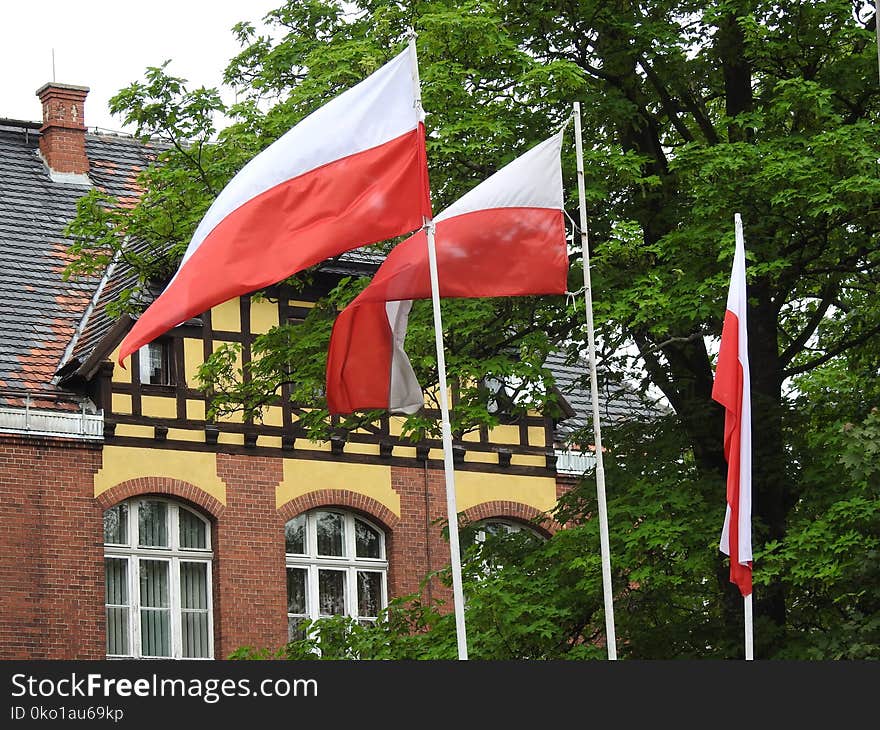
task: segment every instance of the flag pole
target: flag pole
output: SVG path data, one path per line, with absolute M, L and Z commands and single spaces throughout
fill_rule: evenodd
M 880 0 L 874 0 L 875 14 L 874 18 L 875 24 L 875 29 L 878 63 L 878 74 L 880 74 Z
M 610 553 L 604 471 L 599 412 L 593 313 L 592 307 L 584 175 L 580 106 L 579 102 L 574 102 L 574 110 L 581 240 L 584 274 L 584 284 L 591 383 L 591 399 L 596 461 L 596 473 L 604 602 L 608 660 L 617 660 L 611 579 Z
M 458 655 L 458 660 L 468 660 L 466 635 L 457 510 L 455 488 L 451 427 L 449 415 L 447 381 L 440 302 L 435 240 L 435 226 L 432 218 L 424 218 L 428 252 L 438 372 L 438 380 L 444 465 L 451 566 L 453 583 L 453 593 Z M 409 45 L 413 62 L 413 75 L 416 102 L 422 110 L 420 86 L 416 56 L 415 34 L 411 33 L 409 41 Z
M 743 597 L 744 605 L 744 648 L 746 660 L 753 660 L 753 631 L 752 592 Z M 734 214 L 736 245 L 739 250 L 745 251 L 742 223 L 740 212 Z M 729 560 L 738 560 L 738 556 L 731 555 Z

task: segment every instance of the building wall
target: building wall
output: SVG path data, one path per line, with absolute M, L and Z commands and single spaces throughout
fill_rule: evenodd
M 100 464 L 100 447 L 57 439 L 38 439 L 0 435 L 0 658 L 48 659 L 53 658 L 92 659 L 104 657 L 104 593 L 102 509 L 94 497 L 93 477 Z
M 154 494 L 172 497 L 198 509 L 212 523 L 214 656 L 222 659 L 241 646 L 277 648 L 287 641 L 284 523 L 297 515 L 319 507 L 340 507 L 360 513 L 385 530 L 389 598 L 418 592 L 425 576 L 449 564 L 449 545 L 442 533 L 447 513 L 442 444 L 438 438 L 414 444 L 401 435 L 402 418 L 388 417 L 337 442 L 314 443 L 307 438 L 285 391 L 257 423 L 234 417 L 209 421 L 206 394 L 197 388 L 197 367 L 221 343 L 240 342 L 247 362 L 254 337 L 285 320 L 301 318 L 311 305 L 308 300 L 279 295 L 272 300 L 244 297 L 223 304 L 168 334 L 176 377 L 171 385 L 140 384 L 138 353 L 124 367 L 107 365 L 99 391 L 104 420 L 103 443 L 0 434 L 0 658 L 101 658 L 105 653 L 102 511 L 130 497 Z M 464 435 L 455 444 L 456 507 L 468 520 L 503 517 L 527 521 L 554 506 L 559 493 L 552 458 L 552 423 L 535 413 L 519 421 Z M 427 586 L 428 598 L 444 599 L 451 611 L 451 591 L 434 579 Z
M 449 547 L 441 532 L 446 518 L 445 473 L 426 464 L 408 467 L 353 464 L 219 452 L 215 454 L 82 443 L 60 439 L 0 436 L 0 643 L 0 659 L 93 659 L 105 656 L 102 510 L 130 497 L 152 494 L 169 496 L 195 508 L 212 521 L 215 658 L 223 658 L 241 646 L 279 648 L 286 640 L 286 604 L 284 523 L 296 515 L 318 507 L 341 507 L 363 514 L 386 531 L 389 598 L 414 593 L 427 573 L 449 564 Z M 553 477 L 524 478 L 514 475 L 456 472 L 458 505 L 467 520 L 501 516 L 527 521 L 555 502 L 558 485 Z M 445 599 L 452 606 L 450 590 L 433 580 L 427 589 L 429 597 Z

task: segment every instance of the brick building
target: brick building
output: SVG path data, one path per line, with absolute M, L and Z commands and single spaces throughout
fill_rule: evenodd
M 129 281 L 120 265 L 91 282 L 62 281 L 67 245 L 63 232 L 81 196 L 94 186 L 124 200 L 137 197 L 136 174 L 151 160 L 153 149 L 129 137 L 89 133 L 85 124 L 86 88 L 52 83 L 37 91 L 43 106 L 43 123 L 0 121 L 0 659 L 143 657 L 223 658 L 242 645 L 277 648 L 292 636 L 300 619 L 343 612 L 368 622 L 393 597 L 415 591 L 425 574 L 448 563 L 448 548 L 437 522 L 446 516 L 441 442 L 411 443 L 401 437 L 399 417 L 387 416 L 370 428 L 330 442 L 312 443 L 298 424 L 299 411 L 283 391 L 261 421 L 206 420 L 206 394 L 195 387 L 196 368 L 219 342 L 240 342 L 246 360 L 254 336 L 313 307 L 313 297 L 276 287 L 263 298 L 240 297 L 190 320 L 134 354 L 127 370 L 115 365 L 117 348 L 132 320 L 110 320 L 104 306 Z M 571 385 L 569 420 L 561 425 L 539 414 L 464 437 L 455 443 L 457 505 L 466 518 L 522 526 L 552 507 L 584 463 L 557 448 L 559 434 L 584 417 L 586 402 L 572 385 L 573 371 L 554 359 L 561 389 Z M 341 275 L 372 272 L 376 262 L 355 252 L 321 266 L 314 294 Z

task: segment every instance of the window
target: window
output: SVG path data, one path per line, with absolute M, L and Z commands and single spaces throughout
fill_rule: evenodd
M 139 349 L 139 372 L 141 384 L 168 385 L 173 384 L 172 369 L 171 340 L 167 338 L 162 338 L 149 343 Z
M 187 508 L 169 500 L 150 497 L 126 501 L 104 511 L 106 643 L 107 658 L 213 658 L 210 528 L 206 520 Z
M 511 521 L 498 519 L 489 519 L 474 524 L 468 534 L 468 544 L 485 542 L 488 535 L 497 536 L 504 536 L 512 533 L 523 532 L 534 536 L 539 539 L 541 539 L 535 531 L 523 524 Z
M 288 611 L 288 632 L 290 641 L 303 637 L 299 625 L 303 620 L 335 615 L 348 615 L 363 623 L 373 623 L 387 603 L 387 565 L 384 533 L 365 520 L 350 513 L 333 510 L 317 510 L 297 516 L 285 525 Z
M 466 550 L 475 552 L 479 561 L 476 566 L 484 575 L 488 576 L 507 565 L 519 564 L 523 557 L 522 551 L 528 551 L 546 539 L 527 525 L 515 521 L 493 518 L 469 524 L 461 534 L 462 547 Z M 519 539 L 501 544 L 491 544 L 493 537 L 501 540 L 515 533 Z

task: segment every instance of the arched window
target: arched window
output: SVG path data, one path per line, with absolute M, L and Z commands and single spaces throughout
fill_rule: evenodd
M 484 543 L 488 535 L 501 536 L 513 533 L 523 532 L 540 540 L 544 539 L 539 533 L 524 524 L 514 521 L 495 518 L 483 520 L 473 524 L 468 532 L 468 543 L 472 544 L 476 542 Z
M 387 603 L 387 565 L 384 531 L 359 516 L 341 510 L 321 509 L 299 515 L 285 525 L 289 639 L 302 638 L 298 625 L 304 620 L 336 615 L 349 615 L 363 623 L 372 623 Z
M 108 658 L 213 658 L 213 645 L 210 527 L 207 520 L 188 508 L 173 501 L 157 497 L 143 497 L 126 501 L 104 511 L 106 650 Z

